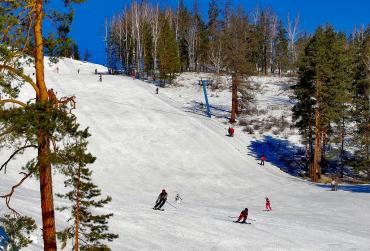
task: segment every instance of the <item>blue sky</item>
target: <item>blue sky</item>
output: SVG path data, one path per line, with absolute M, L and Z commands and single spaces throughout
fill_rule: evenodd
M 270 6 L 285 23 L 287 14 L 295 15 L 299 12 L 301 17 L 300 28 L 301 31 L 313 32 L 319 26 L 328 23 L 332 23 L 337 30 L 349 33 L 356 26 L 365 25 L 370 24 L 370 0 L 354 0 L 350 1 L 346 0 L 233 0 L 233 5 L 236 6 L 240 4 L 244 6 L 247 12 L 252 11 L 256 6 L 265 7 Z M 130 3 L 130 0 L 88 0 L 85 4 L 74 5 L 76 12 L 75 19 L 72 28 L 71 36 L 78 44 L 82 56 L 87 47 L 92 55 L 90 61 L 102 64 L 105 64 L 105 53 L 104 38 L 105 30 L 104 25 L 105 19 L 109 19 L 115 14 L 121 11 L 124 5 Z M 208 0 L 198 0 L 200 11 L 205 19 L 206 18 L 208 9 Z M 161 7 L 168 5 L 175 7 L 177 6 L 177 0 L 160 0 Z M 191 9 L 193 5 L 193 0 L 184 0 L 185 4 Z M 218 0 L 220 7 L 224 6 L 224 0 Z

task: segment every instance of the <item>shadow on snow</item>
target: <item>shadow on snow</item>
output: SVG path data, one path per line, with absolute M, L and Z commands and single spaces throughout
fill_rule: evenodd
M 287 140 L 271 137 L 273 136 L 266 136 L 261 140 L 256 140 L 252 141 L 248 148 L 251 152 L 250 155 L 254 156 L 259 164 L 262 153 L 264 154 L 266 159 L 265 161 L 274 165 L 279 168 L 283 171 L 291 175 L 296 176 L 301 176 L 308 171 L 308 170 L 305 164 L 305 149 L 294 144 L 293 144 Z M 352 192 L 357 193 L 370 193 L 370 184 L 362 185 L 339 184 L 337 189 L 339 190 Z M 326 189 L 331 191 L 331 184 L 316 184 L 316 186 Z

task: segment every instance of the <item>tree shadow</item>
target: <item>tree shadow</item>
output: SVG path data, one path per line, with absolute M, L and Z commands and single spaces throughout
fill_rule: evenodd
M 287 140 L 271 137 L 273 136 L 264 136 L 263 140 L 256 140 L 252 141 L 248 148 L 251 152 L 250 155 L 255 157 L 259 163 L 262 153 L 265 157 L 265 163 L 270 163 L 276 166 L 281 169 L 281 170 L 294 176 L 302 176 L 303 172 L 307 172 L 307 168 L 305 164 L 305 152 L 303 148 L 291 143 Z
M 339 184 L 338 186 L 337 184 L 337 190 L 353 192 L 358 193 L 370 193 L 370 184 L 362 185 L 349 185 L 347 184 L 343 185 Z M 328 190 L 329 191 L 331 191 L 331 185 L 329 184 L 317 184 L 318 187 L 324 188 Z
M 300 177 L 304 174 L 307 173 L 308 169 L 305 164 L 305 149 L 294 144 L 293 144 L 287 140 L 275 138 L 271 136 L 266 136 L 261 140 L 256 140 L 252 141 L 248 148 L 251 152 L 250 156 L 251 155 L 255 157 L 256 161 L 260 162 L 260 158 L 263 153 L 266 159 L 264 164 L 270 163 L 276 166 L 285 172 L 293 176 Z M 339 184 L 336 189 L 339 190 L 357 193 L 370 193 L 370 184 L 359 185 L 343 184 Z M 314 184 L 318 187 L 331 191 L 331 184 Z M 264 168 L 263 166 L 260 168 Z
M 207 116 L 207 111 L 205 103 L 196 101 L 192 100 L 194 101 L 189 102 L 191 103 L 185 107 L 185 111 L 188 112 L 204 116 L 204 115 Z M 211 115 L 217 118 L 224 118 L 229 119 L 230 117 L 230 110 L 225 107 L 221 105 L 210 105 L 210 107 Z

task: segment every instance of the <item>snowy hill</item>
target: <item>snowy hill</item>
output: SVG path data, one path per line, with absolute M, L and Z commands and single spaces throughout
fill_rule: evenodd
M 184 94 L 180 88 L 176 90 L 162 90 L 156 95 L 154 86 L 142 81 L 120 76 L 103 75 L 103 83 L 99 82 L 93 70 L 105 71 L 104 67 L 63 58 L 57 65 L 51 65 L 46 68 L 46 81 L 49 88 L 54 88 L 60 96 L 73 95 L 77 97 L 77 116 L 80 124 L 90 127 L 91 137 L 89 150 L 98 158 L 92 167 L 95 181 L 105 193 L 114 197 L 107 209 L 115 214 L 110 223 L 112 232 L 119 234 L 120 238 L 111 244 L 112 250 L 370 250 L 370 186 L 343 186 L 338 192 L 332 192 L 324 185 L 317 185 L 292 177 L 267 161 L 261 168 L 249 147 L 254 137 L 237 131 L 234 138 L 225 137 L 227 126 L 218 119 L 210 119 L 188 110 L 184 100 L 174 99 Z M 12 202 L 23 213 L 35 217 L 41 226 L 38 185 L 36 181 L 28 181 L 13 197 Z M 8 168 L 8 175 L 1 175 L 0 192 L 7 191 L 17 177 L 17 173 L 10 170 L 23 162 L 21 157 Z M 169 192 L 169 201 L 176 209 L 168 204 L 164 205 L 165 211 L 153 211 L 154 201 L 163 187 Z M 245 207 L 249 208 L 250 225 L 235 224 L 231 222 Z M 39 231 L 34 243 L 28 250 L 41 250 L 42 239 Z M 57 213 L 57 228 L 61 229 L 65 223 L 66 215 Z M 264 199 L 266 195 L 270 198 L 273 211 L 264 212 Z M 55 192 L 61 191 L 63 184 L 57 173 L 54 180 Z M 174 201 L 175 193 L 180 193 L 184 202 L 177 205 Z M 1 153 L 0 160 L 6 159 L 6 153 Z M 64 203 L 56 199 L 56 206 Z M 2 202 L 0 210 L 6 210 Z M 29 96 L 26 90 L 23 96 Z

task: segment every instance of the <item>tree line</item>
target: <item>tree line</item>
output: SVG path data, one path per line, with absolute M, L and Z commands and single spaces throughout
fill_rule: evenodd
M 152 75 L 157 74 L 162 80 L 173 79 L 173 73 L 187 71 L 202 71 L 219 73 L 228 71 L 227 57 L 229 59 L 228 50 L 238 38 L 228 36 L 232 29 L 243 34 L 237 47 L 247 47 L 247 59 L 253 71 L 266 74 L 271 73 L 281 73 L 293 70 L 296 59 L 299 39 L 298 32 L 299 16 L 292 21 L 288 16 L 288 30 L 284 27 L 283 23 L 271 8 L 261 9 L 257 8 L 252 14 L 247 14 L 241 5 L 234 10 L 229 0 L 221 9 L 216 0 L 210 0 L 207 21 L 202 18 L 199 12 L 197 0 L 195 0 L 192 10 L 186 7 L 183 0 L 179 0 L 177 9 L 167 8 L 162 10 L 159 5 L 152 5 L 147 1 L 133 2 L 112 18 L 108 28 L 107 43 L 108 65 L 113 69 L 123 70 L 127 74 L 135 73 Z M 236 27 L 231 27 L 240 21 L 243 25 Z
M 326 25 L 317 29 L 307 42 L 298 63 L 298 82 L 293 87 L 295 104 L 293 108 L 293 119 L 296 126 L 300 129 L 306 148 L 306 158 L 312 181 L 319 181 L 321 174 L 328 172 L 330 168 L 334 166 L 333 172 L 342 177 L 347 173 L 344 166 L 353 166 L 359 176 L 370 179 L 370 98 L 369 90 L 370 86 L 370 27 L 357 29 L 348 37 L 343 33 L 335 31 L 332 26 Z M 332 160 L 336 161 L 330 165 Z
M 281 74 L 295 71 L 295 66 L 301 45 L 307 36 L 299 36 L 298 32 L 299 16 L 292 20 L 288 15 L 288 30 L 284 27 L 283 23 L 271 8 L 261 9 L 257 8 L 252 14 L 247 14 L 243 7 L 233 8 L 229 0 L 221 9 L 216 0 L 209 0 L 208 21 L 204 21 L 199 13 L 197 0 L 195 0 L 191 11 L 185 6 L 184 1 L 180 0 L 176 11 L 170 7 L 163 9 L 146 1 L 134 1 L 129 5 L 125 6 L 121 12 L 113 17 L 109 25 L 106 39 L 108 67 L 114 71 L 122 71 L 126 74 L 144 76 L 149 76 L 160 79 L 161 84 L 171 83 L 177 73 L 186 71 L 203 72 L 213 72 L 217 74 L 227 74 L 232 76 L 232 109 L 230 122 L 235 123 L 237 114 L 247 108 L 251 98 L 250 86 L 245 81 L 251 74 L 268 74 L 272 73 Z

